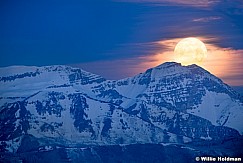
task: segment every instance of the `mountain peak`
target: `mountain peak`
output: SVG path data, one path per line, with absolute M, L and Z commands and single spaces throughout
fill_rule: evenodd
M 236 95 L 219 79 L 200 67 L 196 65 L 183 66 L 179 63 L 173 62 L 166 62 L 156 67 L 149 69 L 145 72 L 130 78 L 119 80 L 107 80 L 97 75 L 79 69 L 61 65 L 38 67 L 14 67 L 8 69 L 12 71 L 11 74 L 0 69 L 0 107 L 2 117 L 0 127 L 0 140 L 6 144 L 6 146 L 2 143 L 1 149 L 8 151 L 20 151 L 29 146 L 25 138 L 26 134 L 36 139 L 36 150 L 43 148 L 38 144 L 50 145 L 51 140 L 56 140 L 53 145 L 66 143 L 65 145 L 73 144 L 82 145 L 105 144 L 109 145 L 114 144 L 127 144 L 136 142 L 147 143 L 176 142 L 181 143 L 191 141 L 198 139 L 210 139 L 217 140 L 239 135 L 239 130 L 242 134 L 243 129 L 242 124 L 239 123 L 242 118 L 243 113 L 242 108 Z
M 214 80 L 220 80 L 212 74 L 203 68 L 195 64 L 193 64 L 185 66 L 180 63 L 174 62 L 165 62 L 153 68 L 148 69 L 146 72 L 146 73 L 151 71 L 152 73 L 153 71 L 153 77 L 158 78 L 165 76 L 179 74 L 192 74 L 197 75 L 195 74 L 202 75 L 206 75 Z
M 189 74 L 195 72 L 193 73 L 201 72 L 201 75 L 203 69 L 198 66 L 194 64 L 195 65 L 184 66 L 180 64 L 182 63 L 172 62 L 166 62 L 153 68 L 148 69 L 145 73 L 149 73 L 151 74 L 150 77 L 153 78 L 162 78 L 164 77 L 179 74 L 177 75 L 184 74 Z M 146 76 L 148 76 L 147 74 Z
M 155 67 L 156 68 L 163 68 L 175 66 L 182 66 L 181 63 L 173 62 L 165 62 Z
M 204 69 L 199 66 L 195 64 L 193 64 L 185 66 L 180 63 L 176 62 L 165 62 L 153 68 L 158 69 L 164 68 L 177 67 L 192 68 L 197 68 Z
M 137 83 L 141 86 L 146 87 L 146 92 L 161 93 L 168 92 L 169 89 L 174 93 L 169 93 L 174 95 L 168 98 L 172 98 L 171 99 L 175 98 L 176 94 L 181 92 L 184 92 L 180 94 L 186 94 L 187 98 L 191 100 L 191 94 L 196 95 L 198 94 L 198 99 L 196 103 L 199 105 L 202 97 L 206 95 L 207 91 L 225 94 L 229 95 L 233 99 L 240 100 L 238 94 L 234 91 L 226 84 L 220 79 L 201 67 L 195 64 L 184 66 L 179 63 L 173 62 L 166 62 L 156 67 L 151 68 L 144 72 L 134 77 L 130 78 L 133 83 Z M 179 102 L 185 104 L 183 105 L 190 107 L 186 99 L 184 102 Z M 174 102 L 169 100 L 171 104 L 176 102 Z M 178 91 L 175 93 L 172 91 Z M 179 99 L 182 97 L 177 97 Z M 174 105 L 178 108 L 180 107 Z M 177 95 L 180 96 L 182 95 Z

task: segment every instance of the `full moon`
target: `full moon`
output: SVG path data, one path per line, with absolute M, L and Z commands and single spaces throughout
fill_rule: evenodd
M 175 56 L 175 61 L 180 63 L 185 66 L 193 64 L 200 64 L 207 56 L 207 50 L 205 44 L 201 41 L 199 39 L 190 37 L 191 38 L 185 38 L 179 41 L 176 46 L 174 50 Z

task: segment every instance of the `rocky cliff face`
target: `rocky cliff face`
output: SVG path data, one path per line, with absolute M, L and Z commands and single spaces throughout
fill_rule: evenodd
M 157 67 L 150 69 L 145 72 L 132 77 L 116 81 L 112 80 L 106 80 L 101 77 L 79 69 L 66 66 L 28 67 L 9 67 L 0 69 L 0 131 L 1 151 L 17 152 L 24 149 L 23 144 L 27 144 L 25 139 L 26 135 L 30 135 L 35 149 L 47 145 L 60 145 L 68 147 L 74 147 L 80 145 L 111 145 L 145 143 L 177 143 L 192 142 L 195 140 L 211 140 L 218 141 L 230 138 L 238 137 L 243 131 L 242 125 L 243 111 L 242 98 L 228 86 L 219 79 L 203 69 L 195 65 L 187 66 L 182 66 L 177 63 L 165 63 Z

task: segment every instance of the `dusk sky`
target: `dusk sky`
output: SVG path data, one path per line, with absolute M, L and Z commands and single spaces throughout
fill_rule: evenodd
M 200 66 L 206 69 L 221 79 L 228 84 L 234 86 L 243 86 L 243 0 L 237 0 L 127 0 L 72 0 L 68 1 L 60 0 L 37 1 L 27 0 L 6 0 L 0 2 L 0 67 L 15 65 L 37 66 L 56 65 L 68 65 L 81 68 L 87 71 L 101 75 L 108 79 L 118 79 L 129 77 L 168 61 L 174 61 L 174 48 L 179 40 L 188 37 L 196 37 L 205 43 L 208 51 L 208 56 Z

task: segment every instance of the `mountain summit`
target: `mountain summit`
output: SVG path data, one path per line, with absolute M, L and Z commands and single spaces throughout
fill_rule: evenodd
M 24 152 L 38 149 L 42 146 L 49 145 L 72 147 L 82 145 L 110 145 L 144 143 L 161 143 L 170 142 L 179 143 L 192 142 L 195 140 L 223 140 L 229 138 L 240 136 L 243 132 L 241 121 L 243 117 L 243 109 L 242 100 L 239 95 L 221 80 L 197 65 L 183 66 L 179 63 L 169 62 L 148 70 L 133 77 L 120 80 L 107 80 L 98 75 L 93 74 L 80 69 L 67 66 L 56 66 L 34 67 L 17 66 L 2 68 L 0 70 L 0 130 L 1 151 L 20 152 Z M 31 142 L 31 147 L 27 142 L 27 140 Z

